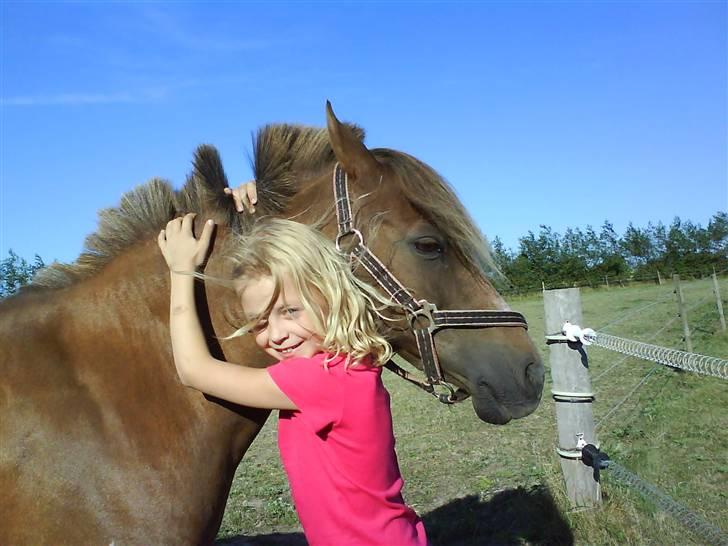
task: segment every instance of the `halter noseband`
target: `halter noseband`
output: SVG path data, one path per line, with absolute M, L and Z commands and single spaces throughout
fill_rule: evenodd
M 468 394 L 445 381 L 437 354 L 433 335 L 438 329 L 453 328 L 521 327 L 527 329 L 527 322 L 524 316 L 518 312 L 489 310 L 438 310 L 436 305 L 425 300 L 417 300 L 367 247 L 364 242 L 361 232 L 353 227 L 347 175 L 338 162 L 334 170 L 333 180 L 338 228 L 336 247 L 340 252 L 356 259 L 398 305 L 404 308 L 411 328 L 414 333 L 427 381 L 420 381 L 412 378 L 409 373 L 390 360 L 386 365 L 388 369 L 437 397 L 441 402 L 449 404 L 466 399 Z M 346 250 L 342 250 L 342 240 L 351 237 L 355 238 L 355 243 Z M 447 391 L 440 394 L 436 391 L 435 385 L 443 386 Z

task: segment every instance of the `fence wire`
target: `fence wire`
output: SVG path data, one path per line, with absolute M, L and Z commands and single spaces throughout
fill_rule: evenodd
M 654 373 L 659 369 L 659 365 L 657 365 L 647 372 L 647 373 L 639 383 L 619 402 L 596 423 L 594 427 L 596 431 L 601 425 L 604 422 L 626 402 L 648 379 Z
M 654 301 L 639 308 L 623 314 L 618 318 L 597 329 L 598 332 L 601 332 L 612 326 L 613 326 L 622 322 L 629 318 L 659 304 L 669 302 L 675 299 L 672 293 L 656 301 Z
M 709 544 L 716 546 L 728 546 L 728 537 L 721 529 L 705 520 L 687 508 L 670 497 L 653 485 L 643 480 L 614 461 L 609 461 L 607 475 L 612 475 L 617 479 L 635 489 L 643 496 L 654 502 L 658 507 L 667 512 L 693 533 L 701 537 Z
M 609 334 L 596 333 L 588 338 L 594 345 L 627 355 L 640 358 L 668 366 L 728 380 L 728 361 L 720 358 L 690 353 L 617 337 Z

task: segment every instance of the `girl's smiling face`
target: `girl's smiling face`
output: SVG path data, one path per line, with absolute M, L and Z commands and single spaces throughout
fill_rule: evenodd
M 282 289 L 268 315 L 266 313 L 275 292 L 275 280 L 268 276 L 247 280 L 239 292 L 241 303 L 247 316 L 258 321 L 252 331 L 257 345 L 279 361 L 293 357 L 311 357 L 321 351 L 320 337 L 316 334 L 311 316 L 302 303 L 300 294 L 289 277 L 284 278 Z

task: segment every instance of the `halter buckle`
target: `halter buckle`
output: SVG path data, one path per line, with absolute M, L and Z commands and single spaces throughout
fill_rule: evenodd
M 408 309 L 408 318 L 412 329 L 425 329 L 432 333 L 436 328 L 434 317 L 434 313 L 438 311 L 437 306 L 429 301 L 423 299 L 421 300 L 417 300 L 417 304 L 420 306 L 419 309 Z
M 361 232 L 355 228 L 351 228 L 350 230 L 338 234 L 335 241 L 335 245 L 338 252 L 346 254 L 351 254 L 351 249 L 363 244 L 363 236 Z M 352 245 L 350 245 L 346 251 L 342 250 L 342 246 L 341 243 L 343 239 L 352 236 L 356 236 L 359 241 Z

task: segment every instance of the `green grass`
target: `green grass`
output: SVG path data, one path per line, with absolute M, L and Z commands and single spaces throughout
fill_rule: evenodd
M 610 477 L 608 469 L 602 473 L 603 502 L 598 509 L 572 510 L 566 497 L 555 447 L 556 430 L 548 373 L 542 404 L 533 415 L 502 427 L 481 423 L 468 402 L 452 407 L 444 406 L 388 372 L 384 380 L 391 393 L 399 462 L 406 482 L 405 499 L 424 517 L 429 536 L 435 545 L 528 544 L 629 545 L 702 544 L 701 540 L 636 493 Z M 598 441 L 611 458 L 723 530 L 728 531 L 728 417 L 728 391 L 724 380 L 659 367 L 641 388 L 598 427 Z M 272 417 L 238 468 L 219 536 L 229 544 L 305 544 L 300 534 L 274 535 L 300 532 L 276 448 L 275 421 Z M 677 312 L 672 283 L 582 291 L 584 325 L 618 336 L 683 349 L 681 322 L 677 320 L 653 337 Z M 655 365 L 597 348 L 588 348 L 592 378 L 596 378 L 620 360 L 624 361 L 593 383 L 597 397 L 593 412 L 598 423 Z M 684 283 L 684 293 L 689 308 L 706 299 L 687 313 L 693 335 L 693 352 L 728 358 L 728 335 L 721 333 L 710 280 Z M 543 303 L 540 294 L 511 300 L 511 306 L 527 315 L 532 335 L 548 367 L 548 352 L 543 339 Z M 724 308 L 728 313 L 728 279 L 721 280 Z M 659 299 L 663 302 L 637 313 L 630 313 Z

